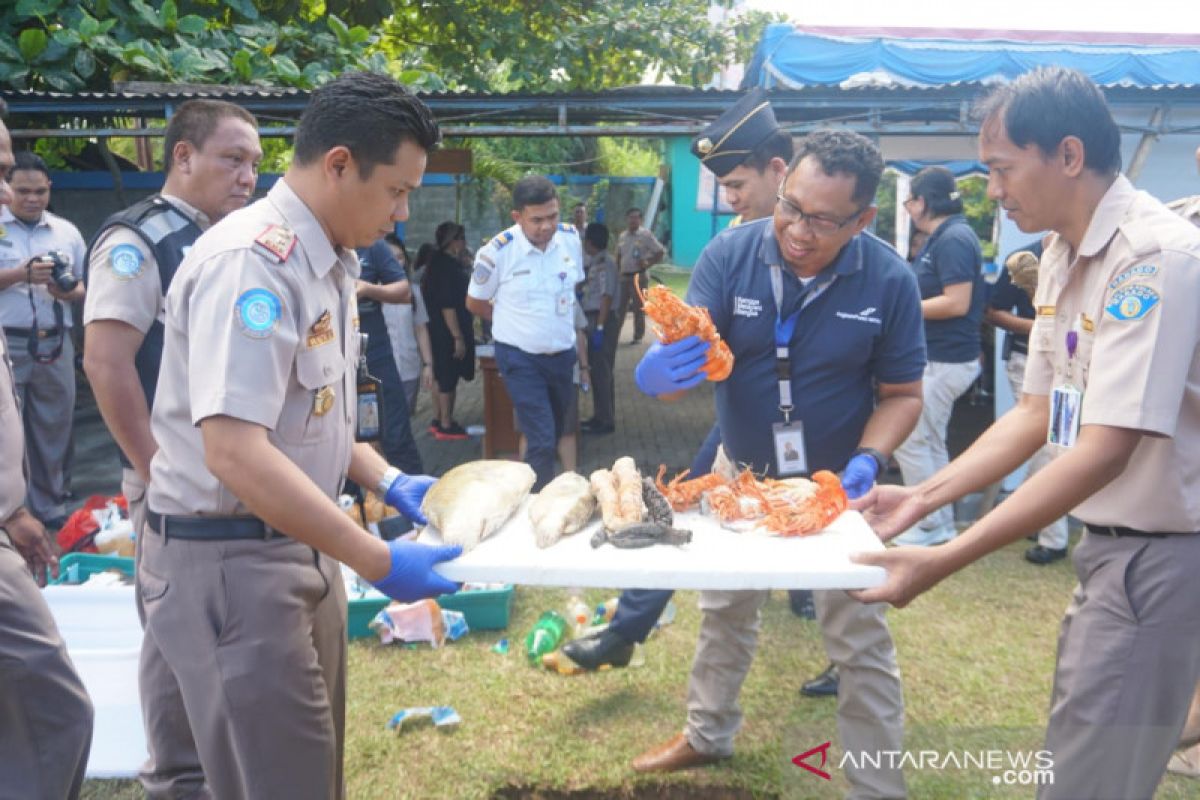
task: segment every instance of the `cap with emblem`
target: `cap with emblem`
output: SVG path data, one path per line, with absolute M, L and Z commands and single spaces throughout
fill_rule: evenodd
M 764 91 L 760 88 L 754 88 L 732 107 L 712 123 L 692 141 L 691 152 L 719 177 L 723 177 L 744 162 L 758 146 L 780 128 Z

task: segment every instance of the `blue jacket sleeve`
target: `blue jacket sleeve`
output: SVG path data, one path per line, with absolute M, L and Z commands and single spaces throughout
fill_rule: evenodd
M 872 371 L 876 381 L 893 384 L 911 382 L 922 378 L 927 359 L 920 296 L 914 276 L 908 270 L 897 270 L 892 280 L 895 290 L 890 293 L 892 299 L 873 361 Z

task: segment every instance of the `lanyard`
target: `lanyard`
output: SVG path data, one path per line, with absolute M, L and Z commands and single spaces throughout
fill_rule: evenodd
M 775 336 L 776 366 L 779 400 L 779 408 L 783 415 L 785 423 L 790 422 L 790 415 L 793 409 L 790 366 L 790 344 L 800 313 L 812 302 L 831 286 L 837 276 L 833 274 L 828 280 L 812 280 L 803 290 L 800 308 L 786 318 L 782 318 L 783 298 L 783 287 L 782 268 L 777 264 L 771 264 L 771 284 L 776 307 Z

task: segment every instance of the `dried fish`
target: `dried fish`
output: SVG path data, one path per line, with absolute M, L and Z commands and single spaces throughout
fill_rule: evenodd
M 648 477 L 642 477 L 642 497 L 647 510 L 647 520 L 656 523 L 669 527 L 673 524 L 673 512 L 669 502 L 656 486 L 653 480 Z
M 632 523 L 613 531 L 602 528 L 591 539 L 591 546 L 596 549 L 606 542 L 620 548 L 643 548 L 658 544 L 682 545 L 691 541 L 693 533 L 689 530 L 678 529 L 652 522 Z
M 534 529 L 536 544 L 542 548 L 549 547 L 558 541 L 562 536 L 576 532 L 586 524 L 595 511 L 596 501 L 591 491 L 588 480 L 572 470 L 561 474 L 544 487 L 534 498 L 529 508 L 529 516 Z
M 504 524 L 528 494 L 535 480 L 535 473 L 526 463 L 499 460 L 482 460 L 464 463 L 450 470 L 429 489 L 422 503 L 422 511 L 448 544 L 461 544 L 467 552 Z

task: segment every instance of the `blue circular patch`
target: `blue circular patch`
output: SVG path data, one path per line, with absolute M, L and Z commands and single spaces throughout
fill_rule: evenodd
M 237 315 L 244 334 L 257 338 L 264 338 L 271 335 L 278 323 L 282 313 L 282 302 L 278 296 L 266 289 L 257 288 L 244 291 L 237 300 Z
M 143 255 L 137 247 L 131 244 L 120 244 L 113 248 L 110 254 L 110 265 L 115 276 L 121 280 L 130 280 L 140 275 L 143 270 Z

